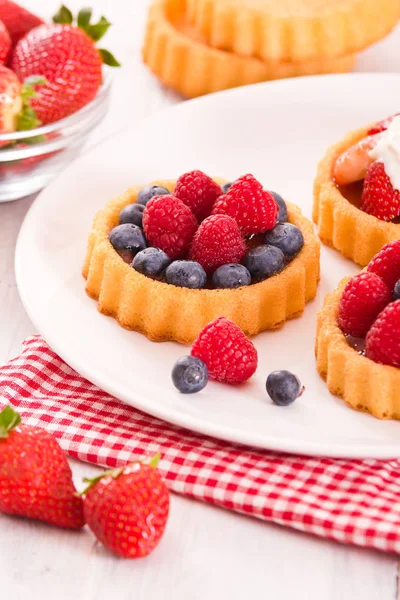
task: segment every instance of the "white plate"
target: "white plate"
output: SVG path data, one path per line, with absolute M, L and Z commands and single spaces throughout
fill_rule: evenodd
M 393 74 L 353 74 L 287 80 L 243 88 L 184 103 L 156 114 L 136 127 L 108 140 L 72 165 L 39 196 L 22 226 L 16 253 L 16 270 L 19 289 L 25 308 L 37 328 L 63 359 L 87 378 L 122 400 L 151 414 L 191 429 L 225 439 L 277 450 L 320 455 L 362 457 L 396 457 L 400 455 L 400 423 L 380 421 L 350 409 L 339 399 L 331 395 L 316 373 L 314 357 L 315 315 L 326 293 L 335 287 L 342 277 L 357 272 L 357 268 L 334 251 L 324 248 L 322 255 L 322 279 L 317 300 L 309 304 L 302 318 L 287 323 L 280 332 L 265 332 L 255 339 L 259 355 L 259 370 L 247 386 L 235 388 L 211 382 L 202 393 L 192 396 L 181 395 L 173 388 L 170 378 L 171 367 L 178 357 L 188 353 L 188 349 L 175 343 L 152 343 L 142 335 L 124 330 L 112 319 L 98 314 L 95 302 L 85 295 L 81 268 L 93 216 L 109 199 L 129 186 L 160 178 L 176 177 L 187 170 L 199 168 L 211 174 L 233 178 L 250 171 L 269 187 L 301 206 L 307 216 L 311 216 L 312 186 L 317 162 L 329 144 L 339 139 L 348 130 L 398 111 L 400 102 L 400 76 Z M 265 391 L 266 375 L 274 369 L 288 369 L 297 373 L 307 388 L 306 393 L 290 408 L 278 408 L 270 402 Z

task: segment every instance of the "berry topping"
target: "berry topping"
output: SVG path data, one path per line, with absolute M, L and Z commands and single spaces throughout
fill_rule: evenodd
M 378 122 L 368 130 L 367 134 L 369 135 L 373 135 L 385 131 L 389 126 L 393 120 L 396 115 L 397 117 L 400 113 L 397 113 L 397 114 L 390 116 L 385 119 Z
M 258 358 L 257 352 L 253 344 L 236 324 L 224 317 L 220 317 L 205 326 L 193 344 L 191 354 L 200 359 L 207 365 L 210 377 L 218 381 L 233 384 L 238 384 L 247 380 L 253 375 L 257 368 Z
M 130 204 L 124 207 L 121 211 L 119 217 L 119 224 L 123 224 L 130 223 L 134 224 L 141 228 L 142 225 L 144 206 L 140 204 L 134 203 L 135 204 Z
M 399 342 L 400 336 L 400 299 L 390 304 L 381 312 L 368 333 L 366 339 L 366 353 L 367 357 L 378 363 L 389 365 L 400 368 L 400 346 Z
M 395 300 L 399 300 L 400 298 L 400 280 L 398 280 L 395 285 L 393 291 L 393 299 Z
M 370 154 L 371 150 L 375 148 L 378 140 L 375 136 L 369 136 L 362 139 L 342 152 L 337 158 L 334 164 L 333 173 L 333 178 L 337 185 L 344 186 L 364 179 L 370 166 L 374 161 Z
M 254 281 L 262 281 L 281 271 L 284 267 L 286 263 L 284 254 L 280 249 L 273 246 L 263 245 L 252 249 L 248 254 L 244 260 L 244 264 L 250 273 Z
M 117 226 L 112 229 L 109 235 L 109 241 L 116 251 L 127 250 L 135 254 L 146 247 L 146 242 L 142 230 L 136 225 L 129 223 L 123 224 Z
M 182 175 L 178 178 L 174 192 L 174 195 L 190 208 L 199 223 L 210 214 L 214 203 L 217 198 L 222 195 L 221 187 L 216 183 L 206 174 L 199 170 L 195 170 Z
M 286 204 L 283 198 L 277 193 L 272 191 L 271 193 L 273 196 L 278 206 L 278 212 L 277 221 L 280 222 L 286 222 L 288 219 L 288 213 Z
M 394 286 L 400 277 L 400 239 L 386 244 L 372 260 L 367 267 L 368 271 L 374 273 L 383 279 L 391 291 L 394 287 Z
M 300 229 L 294 225 L 289 223 L 278 223 L 273 229 L 265 233 L 265 243 L 279 248 L 287 258 L 292 258 L 300 252 L 304 244 L 304 238 Z
M 232 185 L 233 182 L 227 182 L 223 184 L 222 185 L 221 187 L 223 194 L 226 194 Z
M 296 375 L 286 370 L 279 370 L 271 373 L 269 375 L 266 382 L 266 388 L 269 395 L 274 403 L 279 406 L 287 406 L 293 403 L 303 392 L 304 388 Z
M 400 215 L 400 192 L 393 187 L 389 178 L 385 171 L 384 164 L 379 161 L 375 161 L 369 168 L 365 177 L 363 190 L 361 198 L 361 210 L 378 218 L 384 221 L 390 221 Z
M 137 198 L 137 203 L 146 206 L 149 201 L 155 196 L 170 195 L 171 193 L 167 188 L 160 186 L 151 185 L 147 185 L 140 189 Z
M 216 270 L 213 275 L 212 282 L 215 288 L 236 288 L 249 285 L 251 282 L 251 276 L 248 270 L 241 264 L 230 263 L 230 264 L 223 265 Z
M 391 300 L 391 293 L 389 289 L 382 279 L 373 273 L 367 272 L 361 272 L 350 279 L 344 290 L 339 303 L 338 323 L 343 332 L 354 337 L 361 337 L 365 336 L 378 315 Z
M 207 275 L 203 268 L 198 262 L 179 260 L 170 264 L 166 270 L 165 275 L 166 282 L 172 285 L 193 289 L 203 289 L 207 282 Z
M 234 182 L 227 193 L 221 196 L 216 202 L 213 209 L 213 214 L 225 214 L 230 216 L 236 220 L 243 234 L 261 233 L 273 228 L 276 223 L 278 211 L 278 206 L 275 201 L 273 196 L 270 192 L 263 190 L 261 183 L 256 180 L 252 175 L 248 174 L 241 177 Z
M 190 255 L 192 259 L 200 263 L 207 272 L 211 272 L 224 264 L 240 262 L 246 253 L 246 246 L 237 223 L 233 218 L 225 215 L 212 215 L 204 220 L 199 227 L 193 239 Z
M 203 361 L 193 356 L 184 356 L 177 361 L 174 366 L 172 372 L 172 380 L 175 387 L 182 393 L 187 394 L 196 393 L 202 390 L 208 383 L 208 371 L 207 367 Z
M 172 259 L 182 256 L 187 252 L 197 228 L 197 222 L 190 209 L 180 200 L 172 195 L 154 196 L 146 206 L 143 215 L 143 227 L 147 238 L 150 244 L 162 249 Z
M 158 248 L 152 247 L 143 250 L 136 255 L 132 263 L 132 267 L 137 271 L 149 277 L 159 278 L 171 262 L 167 254 Z

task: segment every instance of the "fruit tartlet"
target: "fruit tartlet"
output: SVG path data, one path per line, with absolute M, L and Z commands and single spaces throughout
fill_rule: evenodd
M 326 382 L 330 391 L 344 399 L 349 405 L 358 410 L 368 412 L 376 417 L 384 419 L 400 419 L 400 239 L 388 244 L 375 256 L 366 269 L 351 278 L 344 279 L 333 293 L 328 294 L 317 318 L 316 353 L 318 371 Z
M 338 250 L 345 256 L 361 266 L 366 266 L 377 252 L 387 243 L 400 238 L 400 116 L 395 116 L 351 132 L 341 141 L 331 147 L 318 166 L 314 187 L 314 199 L 313 218 L 318 227 L 319 236 L 325 244 Z
M 87 280 L 86 292 L 97 300 L 99 312 L 115 317 L 123 327 L 141 332 L 155 341 L 173 340 L 182 343 L 191 343 L 207 323 L 221 316 L 231 319 L 248 335 L 254 335 L 263 330 L 281 327 L 286 320 L 301 315 L 307 302 L 315 297 L 319 276 L 320 244 L 312 225 L 295 205 L 285 202 L 278 194 L 266 191 L 252 175 L 246 175 L 231 183 L 222 184 L 197 170 L 182 175 L 177 181 L 160 181 L 144 187 L 135 187 L 110 202 L 96 216 L 90 236 L 83 273 Z

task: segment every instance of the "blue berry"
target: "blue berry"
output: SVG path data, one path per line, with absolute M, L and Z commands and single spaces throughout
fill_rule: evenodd
M 135 203 L 134 204 L 130 204 L 124 207 L 121 211 L 119 215 L 119 224 L 123 224 L 130 223 L 137 225 L 138 227 L 142 228 L 142 221 L 143 217 L 144 205 Z
M 287 406 L 293 403 L 302 393 L 304 389 L 297 376 L 286 370 L 278 370 L 280 371 L 275 371 L 269 374 L 266 384 L 266 388 L 269 395 L 274 403 L 279 406 Z
M 171 261 L 167 254 L 160 249 L 153 247 L 149 247 L 139 252 L 135 257 L 132 263 L 132 267 L 137 271 L 149 277 L 158 278 L 162 275 L 163 271 L 167 268 Z
M 294 225 L 287 223 L 279 223 L 271 230 L 266 232 L 264 237 L 265 243 L 279 248 L 287 258 L 293 258 L 302 248 L 304 244 L 304 238 L 300 229 Z
M 284 200 L 280 195 L 275 192 L 271 192 L 274 197 L 275 200 L 278 205 L 279 209 L 277 220 L 279 222 L 286 222 L 288 219 L 288 213 L 286 204 Z
M 395 300 L 399 300 L 400 298 L 400 280 L 398 280 L 394 287 L 393 294 L 393 299 Z
M 212 282 L 215 288 L 236 288 L 248 285 L 251 283 L 251 276 L 247 268 L 240 264 L 231 263 L 223 265 L 216 270 L 213 275 Z
M 262 281 L 279 272 L 284 268 L 286 263 L 284 255 L 280 249 L 273 246 L 265 245 L 261 245 L 249 251 L 243 262 L 250 273 L 254 281 Z
M 146 247 L 146 241 L 142 230 L 136 225 L 129 223 L 123 224 L 117 226 L 112 229 L 109 235 L 109 240 L 115 250 L 119 251 L 122 250 L 128 250 L 135 254 Z
M 193 261 L 178 260 L 172 263 L 166 268 L 165 277 L 167 283 L 180 287 L 195 289 L 202 289 L 206 284 L 207 280 L 207 276 L 202 266 L 198 263 Z
M 174 366 L 172 372 L 172 380 L 175 387 L 182 393 L 187 394 L 199 392 L 208 384 L 208 369 L 204 362 L 198 358 L 190 356 L 184 356 L 177 361 Z
M 145 206 L 153 197 L 163 195 L 170 195 L 171 193 L 167 188 L 160 186 L 144 186 L 139 192 L 137 198 L 137 203 Z
M 226 194 L 232 185 L 233 182 L 227 182 L 223 184 L 222 183 L 221 188 L 224 194 Z

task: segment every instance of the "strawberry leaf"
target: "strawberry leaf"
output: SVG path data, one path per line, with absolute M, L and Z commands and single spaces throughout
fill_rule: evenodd
M 102 478 L 107 477 L 111 477 L 115 479 L 119 477 L 123 473 L 124 467 L 112 469 L 103 472 L 93 478 L 83 478 L 83 482 L 90 484 L 78 495 L 84 495 L 88 490 L 99 482 Z
M 65 5 L 61 5 L 60 9 L 58 11 L 53 17 L 53 21 L 54 23 L 63 24 L 72 24 L 73 21 L 73 17 L 72 13 Z
M 99 49 L 99 52 L 101 56 L 103 63 L 111 67 L 119 67 L 121 66 L 119 62 L 117 60 L 108 50 L 104 49 Z
M 111 25 L 111 24 L 103 15 L 98 23 L 92 25 L 88 25 L 85 29 L 86 32 L 92 40 L 96 42 L 100 40 L 105 34 Z
M 24 131 L 31 130 L 41 125 L 41 121 L 38 118 L 34 109 L 32 109 L 29 105 L 25 105 L 22 110 L 17 117 L 17 131 Z
M 0 413 L 0 439 L 8 438 L 8 433 L 14 429 L 21 422 L 21 418 L 19 414 L 10 406 L 6 406 Z
M 92 14 L 92 9 L 87 7 L 85 7 L 79 11 L 77 19 L 77 25 L 81 28 L 85 30 L 86 30 L 86 28 L 90 23 L 91 18 Z

